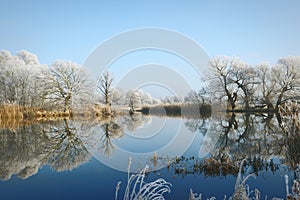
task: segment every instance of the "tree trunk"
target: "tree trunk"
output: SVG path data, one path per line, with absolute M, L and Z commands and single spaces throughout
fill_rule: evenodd
M 278 111 L 280 104 L 281 106 L 283 96 L 286 91 L 287 91 L 287 87 L 286 87 L 282 88 L 282 89 L 277 99 L 276 106 L 276 111 Z

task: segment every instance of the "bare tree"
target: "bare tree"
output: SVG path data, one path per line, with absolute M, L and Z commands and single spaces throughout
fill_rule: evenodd
M 104 102 L 106 105 L 110 105 L 111 103 L 111 99 L 113 94 L 113 90 L 112 85 L 113 79 L 112 75 L 108 72 L 105 73 L 99 77 L 98 82 L 98 86 L 97 86 L 99 91 L 101 95 L 104 100 Z
M 204 104 L 205 102 L 205 94 L 207 93 L 205 88 L 202 88 L 202 89 L 197 92 L 198 91 L 193 90 L 187 94 L 188 95 L 184 97 L 184 101 L 187 102 L 200 104 Z
M 235 59 L 222 56 L 224 57 L 218 57 L 211 59 L 209 63 L 210 65 L 211 73 L 209 79 L 211 92 L 218 97 L 221 102 L 224 97 L 225 97 L 227 98 L 227 102 L 231 109 L 235 109 L 236 106 L 237 94 L 236 88 L 233 87 L 232 82 L 232 81 L 228 79 L 230 78 L 232 71 L 232 67 L 236 61 Z
M 254 89 L 255 87 L 258 83 L 256 79 L 255 73 L 255 69 L 239 60 L 236 60 L 233 64 L 231 73 L 228 79 L 230 83 L 232 83 L 236 85 L 237 89 L 237 98 L 241 97 L 245 109 L 249 109 L 250 107 L 250 103 L 253 103 L 253 95 L 255 90 Z
M 275 79 L 277 83 L 277 88 L 278 92 L 276 103 L 276 109 L 284 102 L 299 96 L 300 74 L 300 56 L 291 56 L 289 57 L 280 59 L 278 62 L 278 65 L 275 66 L 272 71 L 272 78 L 276 78 Z
M 255 91 L 254 92 L 254 97 L 256 104 L 257 107 L 263 107 L 267 106 L 268 109 L 274 109 L 274 99 L 276 87 L 276 81 L 274 78 L 270 78 L 272 77 L 272 73 L 271 66 L 269 66 L 265 64 L 261 64 L 256 67 L 256 77 L 258 84 Z
M 45 100 L 56 105 L 58 108 L 63 106 L 64 111 L 68 111 L 74 106 L 81 106 L 89 102 L 91 94 L 91 83 L 88 78 L 84 70 L 80 66 L 76 64 L 71 62 L 62 61 L 58 61 L 51 65 L 50 70 L 44 73 L 41 80 L 45 82 L 43 97 L 44 95 Z

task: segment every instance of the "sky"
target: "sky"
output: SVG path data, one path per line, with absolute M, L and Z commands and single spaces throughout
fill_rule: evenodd
M 156 0 L 149 1 L 145 0 L 113 1 L 71 1 L 67 0 L 63 1 L 54 0 L 50 1 L 28 0 L 0 0 L 0 49 L 5 49 L 11 51 L 13 55 L 20 50 L 26 50 L 38 55 L 40 62 L 46 64 L 50 64 L 56 60 L 69 60 L 82 64 L 91 52 L 100 44 L 109 38 L 122 32 L 145 27 L 156 27 L 174 30 L 191 38 L 204 48 L 210 57 L 221 55 L 235 56 L 252 65 L 264 62 L 274 64 L 279 58 L 291 55 L 300 55 L 300 16 L 299 12 L 300 6 L 300 0 L 253 0 L 249 1 L 237 0 L 220 1 L 210 0 L 189 1 L 169 0 L 162 1 Z

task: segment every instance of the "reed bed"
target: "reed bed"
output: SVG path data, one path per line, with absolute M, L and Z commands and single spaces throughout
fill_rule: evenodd
M 211 116 L 211 105 L 207 104 L 162 104 L 164 105 L 149 106 L 145 106 L 140 110 L 137 111 L 141 112 L 146 115 L 165 116 L 175 117 L 196 118 L 200 118 L 198 117 L 207 118 Z
M 109 107 L 104 105 L 100 106 L 87 106 L 87 109 L 79 109 L 75 111 L 71 110 L 66 111 L 56 110 L 48 110 L 40 108 L 25 107 L 15 104 L 2 104 L 0 107 L 0 129 L 9 128 L 7 129 L 15 130 L 22 126 L 43 121 L 57 121 L 67 119 L 74 119 L 98 121 L 105 121 L 114 117 L 122 115 L 123 113 L 117 110 L 112 109 Z

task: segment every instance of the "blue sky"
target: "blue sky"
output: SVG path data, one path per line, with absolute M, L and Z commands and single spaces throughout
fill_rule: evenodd
M 130 29 L 148 27 L 161 27 L 178 31 L 192 38 L 205 48 L 210 56 L 222 55 L 237 56 L 249 63 L 253 64 L 264 62 L 275 63 L 281 57 L 300 54 L 300 16 L 299 12 L 300 6 L 300 1 L 294 0 L 281 1 L 277 0 L 227 1 L 160 1 L 156 0 L 150 1 L 55 1 L 28 1 L 0 0 L 0 49 L 6 49 L 14 53 L 22 49 L 36 53 L 42 63 L 49 64 L 57 59 L 71 60 L 81 64 L 91 51 L 100 43 L 111 36 Z

